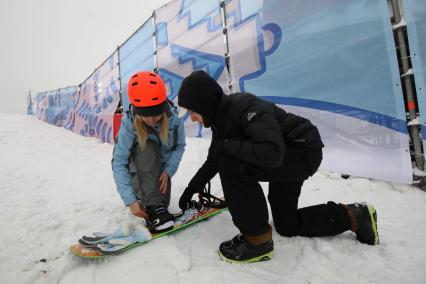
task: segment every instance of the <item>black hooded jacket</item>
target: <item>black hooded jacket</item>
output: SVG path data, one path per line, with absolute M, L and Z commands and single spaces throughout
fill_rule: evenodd
M 317 129 L 310 121 L 302 117 L 289 113 L 269 102 L 248 93 L 236 93 L 228 96 L 223 94 L 221 87 L 204 71 L 195 71 L 183 81 L 178 97 L 178 105 L 201 114 L 207 126 L 212 126 L 212 140 L 206 161 L 189 183 L 189 187 L 198 192 L 218 171 L 218 158 L 225 153 L 254 166 L 264 168 L 275 168 L 282 165 L 287 147 L 323 148 L 323 144 Z

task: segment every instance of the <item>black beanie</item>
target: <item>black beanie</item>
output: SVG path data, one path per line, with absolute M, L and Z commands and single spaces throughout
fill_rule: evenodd
M 198 113 L 202 115 L 204 120 L 210 124 L 214 124 L 221 99 L 224 94 L 222 89 L 218 83 L 203 70 L 199 70 L 191 73 L 190 75 L 183 80 L 178 95 L 178 105 L 187 109 Z

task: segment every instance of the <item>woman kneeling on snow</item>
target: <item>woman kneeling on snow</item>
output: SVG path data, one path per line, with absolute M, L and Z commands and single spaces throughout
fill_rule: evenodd
M 148 228 L 154 233 L 165 231 L 173 228 L 174 219 L 167 209 L 170 202 L 171 188 L 171 178 L 176 172 L 185 149 L 185 137 L 183 123 L 178 117 L 176 107 L 167 100 L 165 86 L 160 76 L 152 72 L 139 72 L 131 77 L 128 83 L 128 95 L 130 103 L 130 110 L 122 118 L 121 125 L 114 148 L 112 164 L 113 174 L 117 189 L 125 205 L 129 207 L 133 215 L 146 219 Z

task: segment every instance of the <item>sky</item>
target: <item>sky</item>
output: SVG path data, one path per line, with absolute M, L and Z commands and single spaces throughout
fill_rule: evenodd
M 105 0 L 15 0 L 11 1 L 0 0 L 0 84 L 2 89 L 0 93 L 0 113 L 13 113 L 22 114 L 26 113 L 27 96 L 30 90 L 33 94 L 42 91 L 46 91 L 80 84 L 108 57 L 152 15 L 153 10 L 170 1 L 168 0 L 123 0 L 119 1 Z

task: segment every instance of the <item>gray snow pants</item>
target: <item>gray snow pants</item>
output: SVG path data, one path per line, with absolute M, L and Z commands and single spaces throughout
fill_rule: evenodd
M 160 155 L 157 143 L 148 140 L 143 151 L 138 143 L 135 145 L 131 156 L 130 171 L 132 176 L 133 188 L 136 196 L 140 201 L 144 207 L 155 206 L 162 204 L 167 208 L 169 206 L 171 193 L 171 181 L 169 176 L 168 182 L 168 186 L 166 194 L 162 194 L 159 188 L 160 186 L 159 179 L 161 172 L 161 168 Z

